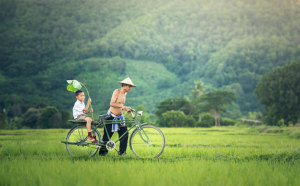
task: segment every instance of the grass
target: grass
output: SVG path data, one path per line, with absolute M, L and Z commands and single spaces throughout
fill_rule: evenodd
M 219 128 L 162 128 L 166 138 L 166 147 L 162 156 L 158 159 L 140 159 L 135 157 L 128 147 L 126 156 L 119 157 L 115 152 L 111 152 L 105 157 L 96 156 L 92 158 L 86 157 L 69 157 L 64 145 L 59 142 L 65 138 L 68 130 L 64 129 L 14 130 L 0 130 L 0 185 L 86 185 L 90 184 L 105 185 L 220 185 L 300 185 L 299 175 L 300 169 L 300 140 L 289 132 L 279 132 L 271 127 L 267 129 L 260 130 L 264 127 L 241 128 L 233 127 L 221 127 Z M 299 131 L 299 127 L 289 127 L 282 130 Z

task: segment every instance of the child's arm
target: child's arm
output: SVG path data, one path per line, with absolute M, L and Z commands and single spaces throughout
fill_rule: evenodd
M 91 102 L 91 99 L 89 97 L 86 107 L 82 110 L 86 113 L 89 113 L 90 111 L 88 109 Z

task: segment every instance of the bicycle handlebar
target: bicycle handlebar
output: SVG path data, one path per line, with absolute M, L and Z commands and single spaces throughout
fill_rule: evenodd
M 130 109 L 129 113 L 130 112 L 132 116 L 133 119 L 134 117 L 133 111 L 134 112 L 136 111 L 134 109 Z

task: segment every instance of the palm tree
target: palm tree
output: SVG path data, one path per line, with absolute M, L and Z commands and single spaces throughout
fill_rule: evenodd
M 201 113 L 199 109 L 199 106 L 201 102 L 200 97 L 204 94 L 205 90 L 204 91 L 204 86 L 201 80 L 197 80 L 199 81 L 194 81 L 194 87 L 192 88 L 191 95 L 191 100 L 193 104 L 194 108 L 195 111 L 198 112 L 198 117 L 199 115 L 198 119 L 199 117 L 198 121 L 201 121 Z

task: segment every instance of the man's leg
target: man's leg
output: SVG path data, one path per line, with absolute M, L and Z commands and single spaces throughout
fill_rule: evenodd
M 109 135 L 110 139 L 113 134 L 114 133 L 110 131 L 112 131 L 112 126 L 113 125 L 109 124 L 107 126 L 106 124 L 107 132 L 106 132 L 105 128 L 104 130 L 104 134 L 102 140 L 106 145 L 106 143 L 109 139 L 108 138 Z M 100 148 L 99 155 L 105 155 L 109 152 L 108 151 L 105 146 L 101 146 Z M 107 120 L 111 120 L 114 118 L 110 117 L 112 118 L 108 118 Z M 108 135 L 107 133 L 108 131 Z
M 119 154 L 121 155 L 125 153 L 127 148 L 128 136 L 128 132 L 127 134 L 123 136 L 120 140 L 120 148 L 119 152 L 120 150 Z M 120 126 L 120 130 L 118 131 L 119 137 L 120 138 L 127 130 L 127 126 Z

